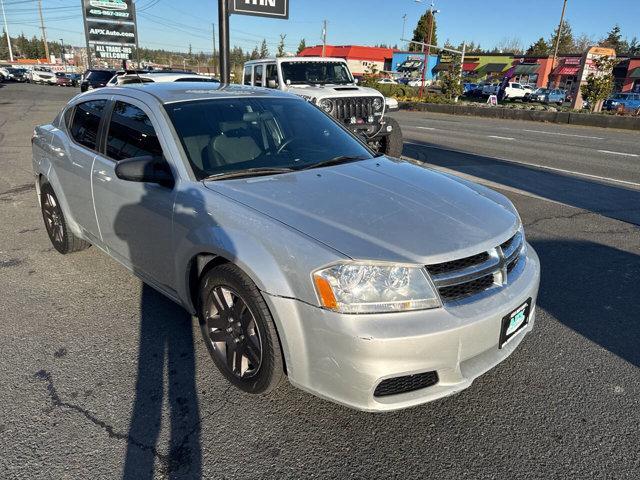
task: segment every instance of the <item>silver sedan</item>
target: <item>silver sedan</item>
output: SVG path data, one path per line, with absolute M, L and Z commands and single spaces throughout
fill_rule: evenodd
M 286 379 L 294 385 L 322 397 L 362 410 L 377 411 L 408 407 L 450 395 L 470 386 L 474 379 L 508 357 L 533 327 L 539 280 L 539 259 L 526 241 L 518 213 L 504 196 L 479 185 L 402 160 L 374 155 L 364 144 L 323 112 L 301 98 L 273 90 L 188 82 L 105 88 L 76 96 L 51 124 L 36 127 L 33 137 L 33 166 L 46 229 L 55 248 L 64 255 L 94 245 L 133 271 L 139 277 L 198 317 L 204 340 L 217 367 L 228 380 L 246 392 L 260 394 L 272 391 Z

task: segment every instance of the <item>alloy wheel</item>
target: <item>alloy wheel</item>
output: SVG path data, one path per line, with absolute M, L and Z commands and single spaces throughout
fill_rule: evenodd
M 263 345 L 254 315 L 247 304 L 237 292 L 227 286 L 216 286 L 209 291 L 205 305 L 205 322 L 202 327 L 205 340 L 209 342 L 212 351 L 229 372 L 239 379 L 246 379 L 255 376 L 259 371 L 262 361 Z
M 64 240 L 64 227 L 62 213 L 60 208 L 54 196 L 50 192 L 44 194 L 42 209 L 43 215 L 45 222 L 45 226 L 48 234 L 52 242 L 57 245 L 61 245 Z

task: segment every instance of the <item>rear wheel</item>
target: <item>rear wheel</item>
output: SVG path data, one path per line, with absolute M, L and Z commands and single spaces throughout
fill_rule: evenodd
M 238 268 L 230 263 L 212 268 L 204 274 L 200 283 L 198 314 L 204 341 L 216 366 L 229 381 L 243 391 L 254 394 L 265 394 L 277 388 L 284 380 L 284 369 L 280 344 L 273 319 L 259 290 L 248 276 Z
M 57 251 L 62 254 L 68 254 L 88 248 L 91 244 L 75 236 L 68 228 L 57 198 L 52 188 L 49 184 L 44 184 L 41 189 L 41 208 L 46 230 L 52 244 Z

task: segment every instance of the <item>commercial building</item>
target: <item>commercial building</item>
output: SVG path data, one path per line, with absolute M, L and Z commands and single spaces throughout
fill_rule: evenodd
M 336 46 L 326 45 L 324 53 L 326 57 L 332 57 L 345 59 L 353 75 L 357 76 L 361 76 L 367 73 L 385 71 L 391 70 L 391 62 L 393 55 L 394 49 L 390 48 L 359 46 L 354 45 Z M 303 50 L 298 56 L 322 56 L 323 50 L 323 45 L 317 45 Z

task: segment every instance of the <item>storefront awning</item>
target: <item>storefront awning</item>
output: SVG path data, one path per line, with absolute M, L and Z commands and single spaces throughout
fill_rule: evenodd
M 538 64 L 520 64 L 515 66 L 515 68 L 513 72 L 514 75 L 529 75 L 536 74 L 541 66 Z
M 578 75 L 580 70 L 580 66 L 578 65 L 566 65 L 558 67 L 553 71 L 552 75 L 567 76 L 576 76 Z
M 640 67 L 637 67 L 629 73 L 629 77 L 627 78 L 636 79 L 640 79 Z
M 463 63 L 462 66 L 462 70 L 465 72 L 471 72 L 475 71 L 479 64 L 480 63 L 474 62 L 470 62 L 466 63 Z
M 504 71 L 508 64 L 490 63 L 483 66 L 482 69 L 485 73 L 489 74 L 490 73 L 499 73 Z
M 450 68 L 452 64 L 449 62 L 445 63 L 440 63 L 434 67 L 433 71 L 435 72 L 448 71 Z

